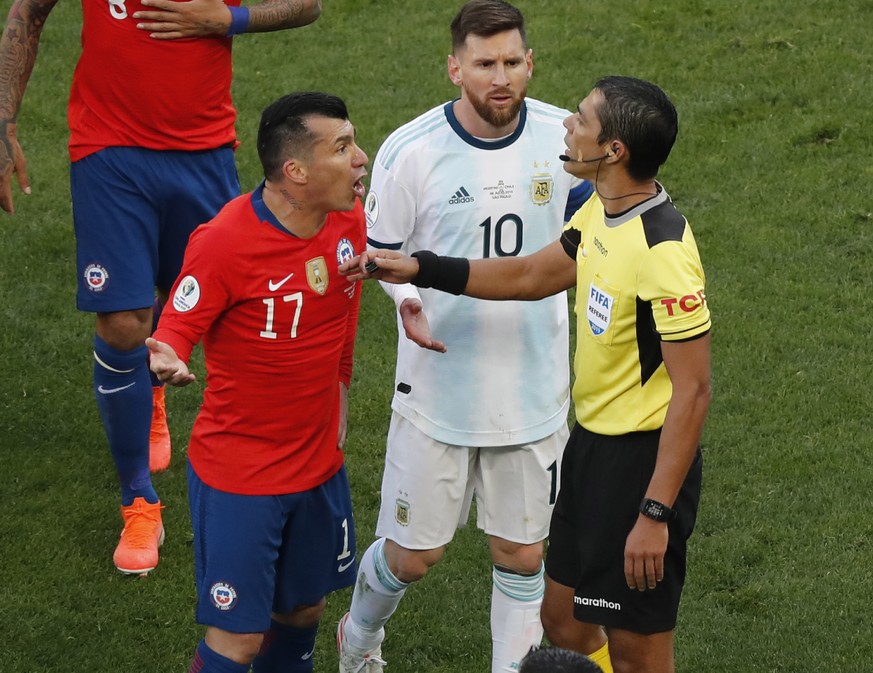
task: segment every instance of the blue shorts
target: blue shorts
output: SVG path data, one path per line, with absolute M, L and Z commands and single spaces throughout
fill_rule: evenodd
M 189 497 L 194 541 L 198 623 L 237 633 L 260 633 L 270 629 L 271 612 L 288 613 L 298 606 L 314 605 L 331 592 L 354 584 L 357 573 L 355 535 L 350 493 L 345 467 L 321 486 L 299 493 L 277 496 L 256 496 L 232 494 L 211 488 L 202 482 L 188 463 Z
M 78 309 L 91 312 L 110 312 L 150 307 L 154 301 L 156 287 L 168 292 L 178 275 L 189 236 L 198 225 L 212 219 L 223 206 L 241 192 L 231 147 L 200 151 L 158 151 L 132 147 L 110 147 L 72 163 L 70 176 L 74 223 L 77 245 Z

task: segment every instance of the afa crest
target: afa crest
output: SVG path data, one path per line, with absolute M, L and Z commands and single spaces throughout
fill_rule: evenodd
M 320 295 L 324 295 L 327 289 L 329 280 L 327 267 L 323 257 L 319 257 L 306 262 L 306 275 L 309 286 Z
M 532 176 L 530 187 L 530 195 L 532 203 L 536 205 L 546 205 L 551 201 L 553 193 L 554 182 L 551 174 L 536 174 Z
M 403 526 L 408 526 L 410 521 L 410 503 L 405 500 L 398 498 L 395 503 L 395 519 L 397 523 Z

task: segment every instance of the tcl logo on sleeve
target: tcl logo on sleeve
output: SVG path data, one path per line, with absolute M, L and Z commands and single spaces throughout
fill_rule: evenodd
M 686 313 L 693 312 L 705 304 L 706 301 L 704 292 L 702 290 L 694 294 L 685 295 L 680 298 L 670 298 L 662 299 L 661 303 L 666 309 L 669 316 L 675 315 L 677 306 L 682 311 Z

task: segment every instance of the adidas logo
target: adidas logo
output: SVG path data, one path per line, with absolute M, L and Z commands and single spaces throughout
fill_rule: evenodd
M 463 186 L 452 196 L 449 201 L 449 205 L 453 205 L 465 203 L 471 203 L 475 201 L 474 197 L 471 196 Z

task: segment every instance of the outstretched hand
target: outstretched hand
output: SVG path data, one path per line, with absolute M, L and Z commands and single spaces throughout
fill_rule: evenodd
M 419 269 L 419 263 L 417 259 L 398 252 L 389 250 L 378 249 L 366 251 L 342 263 L 338 268 L 339 274 L 345 276 L 352 282 L 374 278 L 378 280 L 396 284 L 408 283 L 417 276 Z
M 427 317 L 423 310 L 422 302 L 417 299 L 407 299 L 402 302 L 399 310 L 402 322 L 407 338 L 423 348 L 443 353 L 447 351 L 445 343 L 432 338 Z
M 150 337 L 144 341 L 149 351 L 149 363 L 150 369 L 157 377 L 162 382 L 181 387 L 187 385 L 195 380 L 195 376 L 189 372 L 187 365 L 177 356 L 173 348 L 165 343 Z
M 152 38 L 165 40 L 212 35 L 226 35 L 232 21 L 231 12 L 222 0 L 189 0 L 178 2 L 171 0 L 141 0 L 144 7 L 154 8 L 144 11 L 138 11 L 133 14 L 133 18 L 138 21 L 137 26 L 140 30 L 149 31 Z
M 23 193 L 29 195 L 31 190 L 27 173 L 27 163 L 17 138 L 16 123 L 8 122 L 4 124 L 0 123 L 0 208 L 9 213 L 14 215 L 14 208 L 11 185 L 12 181 L 12 174 L 16 175 L 19 186 Z

